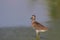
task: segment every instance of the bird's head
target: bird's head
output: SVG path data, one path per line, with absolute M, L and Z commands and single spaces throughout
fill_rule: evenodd
M 34 15 L 32 15 L 31 20 L 35 20 L 36 18 L 36 16 Z

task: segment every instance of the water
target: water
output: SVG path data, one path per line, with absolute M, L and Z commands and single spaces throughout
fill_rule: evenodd
M 24 25 L 27 26 L 31 25 L 31 21 L 30 18 L 32 14 L 34 14 L 37 16 L 37 20 L 42 23 L 43 21 L 43 24 L 46 20 L 47 22 L 49 18 L 48 17 L 48 9 L 47 11 L 48 8 L 46 4 L 47 4 L 47 2 L 43 0 L 38 0 L 34 1 L 30 0 L 1 0 L 0 4 L 1 2 L 1 6 L 0 9 L 1 7 L 0 11 L 1 9 L 0 16 L 0 27 L 6 26 L 10 27 L 8 26 L 20 26 Z M 34 10 L 32 10 L 33 8 Z M 35 13 L 34 12 L 35 10 Z
M 31 26 L 29 27 L 30 23 L 29 22 L 31 22 L 31 21 L 29 21 L 32 14 L 35 14 L 37 16 L 37 21 L 41 22 L 41 24 L 44 24 L 45 25 L 46 23 L 45 22 L 48 21 L 49 18 L 48 17 L 47 15 L 48 15 L 47 5 L 46 5 L 46 2 L 42 0 L 35 0 L 35 1 L 33 1 L 31 0 L 31 2 L 30 2 L 30 0 L 28 1 L 27 0 L 16 0 L 15 1 L 14 0 L 13 1 L 12 0 L 11 1 L 9 0 L 7 1 L 7 0 L 2 1 L 2 3 L 3 5 L 1 5 L 2 6 L 2 10 L 3 11 L 1 15 L 1 22 L 0 23 L 2 24 L 0 26 L 4 26 L 4 27 L 2 27 L 0 28 L 0 40 L 36 40 L 36 35 L 35 35 L 35 31 L 32 28 Z M 44 40 L 48 38 L 48 32 L 45 32 L 45 33 L 41 33 L 40 37 L 41 37 L 41 40 Z M 19 25 L 28 25 L 28 27 L 25 27 L 25 26 L 23 27 L 20 26 L 20 27 L 17 27 L 17 26 L 19 26 Z M 14 26 L 17 25 L 16 27 L 9 27 L 9 26 Z M 32 12 L 35 11 L 35 13 Z M 7 26 L 6 28 L 5 26 Z M 35 3 L 35 2 L 37 2 Z M 30 5 L 30 4 L 32 4 Z M 24 14 L 24 13 L 26 13 Z M 26 15 L 26 14 L 28 14 Z M 27 16 L 27 15 L 29 15 Z M 32 2 L 32 3 L 31 3 Z M 33 6 L 32 6 L 33 5 Z M 33 9 L 33 10 L 32 9 Z
M 0 28 L 0 40 L 36 40 L 35 31 L 30 27 L 15 27 L 11 28 L 13 27 L 9 27 L 7 28 Z M 40 37 L 41 35 L 41 40 L 47 39 L 46 35 L 47 37 L 47 33 L 41 33 Z
M 13 1 L 11 1 L 9 0 L 8 2 L 7 0 L 1 2 L 3 2 L 2 4 L 3 4 L 2 10 L 3 12 L 2 12 L 3 14 L 1 14 L 1 16 L 2 18 L 1 18 L 1 25 L 0 26 L 4 26 L 3 28 L 0 28 L 0 40 L 36 40 L 36 35 L 35 35 L 35 31 L 32 29 L 32 27 L 29 27 L 29 25 L 30 23 L 29 22 L 31 22 L 31 21 L 29 21 L 32 14 L 35 14 L 36 15 L 39 22 L 41 22 L 42 24 L 44 24 L 44 22 L 48 21 L 49 18 L 47 17 L 48 14 L 47 13 L 49 12 L 47 11 L 47 6 L 46 3 L 43 0 L 41 0 L 41 2 L 39 0 L 33 1 L 31 0 L 31 3 L 30 0 L 28 1 L 27 0 L 24 0 L 22 1 L 22 0 L 15 0 L 15 1 L 13 0 Z M 49 34 L 46 32 L 45 33 L 41 33 L 40 37 L 41 36 L 41 40 L 44 40 L 47 39 L 47 35 Z M 11 26 L 11 25 L 14 26 L 16 24 L 17 26 L 21 25 L 22 23 L 23 25 L 28 25 L 28 27 L 26 27 L 24 26 L 24 27 L 22 27 L 20 26 L 20 27 L 8 27 Z M 35 13 L 32 12 L 35 11 Z M 6 28 L 5 26 L 7 26 Z M 32 4 L 31 4 L 32 1 Z M 11 3 L 11 2 L 13 2 Z M 35 3 L 35 2 L 37 2 Z M 32 10 L 32 9 L 34 9 Z M 26 13 L 24 14 L 24 13 Z M 28 14 L 26 15 L 26 14 Z M 27 15 L 29 15 L 27 16 Z M 30 3 L 29 2 L 30 2 Z M 31 4 L 31 5 L 30 5 Z M 33 6 L 32 6 L 33 5 Z M 3 16 L 3 17 L 2 16 Z
M 33 14 L 36 14 L 39 17 L 38 19 L 40 20 L 37 20 L 40 21 L 41 23 L 44 24 L 45 26 L 49 27 L 49 30 L 47 32 L 44 33 L 40 33 L 40 40 L 60 40 L 60 15 L 59 14 L 57 14 L 57 18 L 55 18 L 55 14 L 51 14 L 50 17 L 49 16 L 47 16 L 48 14 L 45 14 L 45 13 L 48 13 L 47 9 L 48 8 L 47 5 L 44 4 L 44 3 L 41 3 L 44 2 L 44 1 L 41 2 L 40 0 L 40 4 L 35 1 L 38 5 L 36 6 L 35 4 L 32 4 L 35 5 L 35 7 L 34 6 L 31 6 L 31 9 L 32 9 L 32 7 L 34 8 L 35 11 L 37 12 Z M 30 27 L 28 26 L 28 27 L 25 27 L 26 26 L 22 27 L 21 25 L 20 27 L 3 27 L 3 28 L 0 28 L 0 40 L 36 40 L 36 35 L 35 35 L 35 32 L 31 26 Z M 32 13 L 32 10 L 29 9 L 31 12 Z M 40 9 L 40 8 L 43 8 L 43 9 Z M 40 15 L 40 12 L 41 12 L 41 15 Z M 40 7 L 39 5 L 41 5 Z M 43 5 L 45 5 L 44 7 Z M 42 13 L 41 10 L 42 10 Z M 59 18 L 58 15 L 59 15 Z M 52 17 L 50 18 L 50 17 Z M 50 19 L 48 20 L 48 19 Z M 47 8 L 46 8 L 47 7 Z M 40 10 L 40 11 L 39 10 Z M 44 10 L 44 11 L 43 11 Z M 45 10 L 46 10 L 46 11 Z M 36 13 L 37 13 L 37 14 Z M 43 13 L 43 14 L 42 14 Z M 41 15 L 42 15 L 42 16 Z M 40 19 L 39 18 L 40 18 Z M 30 20 L 30 19 L 29 19 Z M 20 20 L 19 20 L 20 21 Z M 42 22 L 41 21 L 42 21 Z

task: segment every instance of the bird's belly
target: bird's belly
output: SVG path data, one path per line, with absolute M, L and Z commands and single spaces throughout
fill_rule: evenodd
M 48 30 L 38 30 L 41 32 L 46 32 Z
M 36 30 L 36 32 L 46 32 L 48 30 Z

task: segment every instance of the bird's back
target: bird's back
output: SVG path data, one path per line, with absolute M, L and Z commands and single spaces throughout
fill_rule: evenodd
M 32 23 L 33 28 L 39 30 L 47 30 L 47 27 L 43 26 L 43 25 L 36 21 Z

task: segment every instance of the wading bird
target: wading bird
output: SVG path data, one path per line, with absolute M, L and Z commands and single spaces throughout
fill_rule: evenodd
M 36 16 L 34 15 L 33 14 L 31 18 L 32 22 L 31 20 L 33 29 L 35 29 L 37 35 L 41 33 L 39 32 L 45 32 L 49 29 L 38 22 L 36 20 Z

